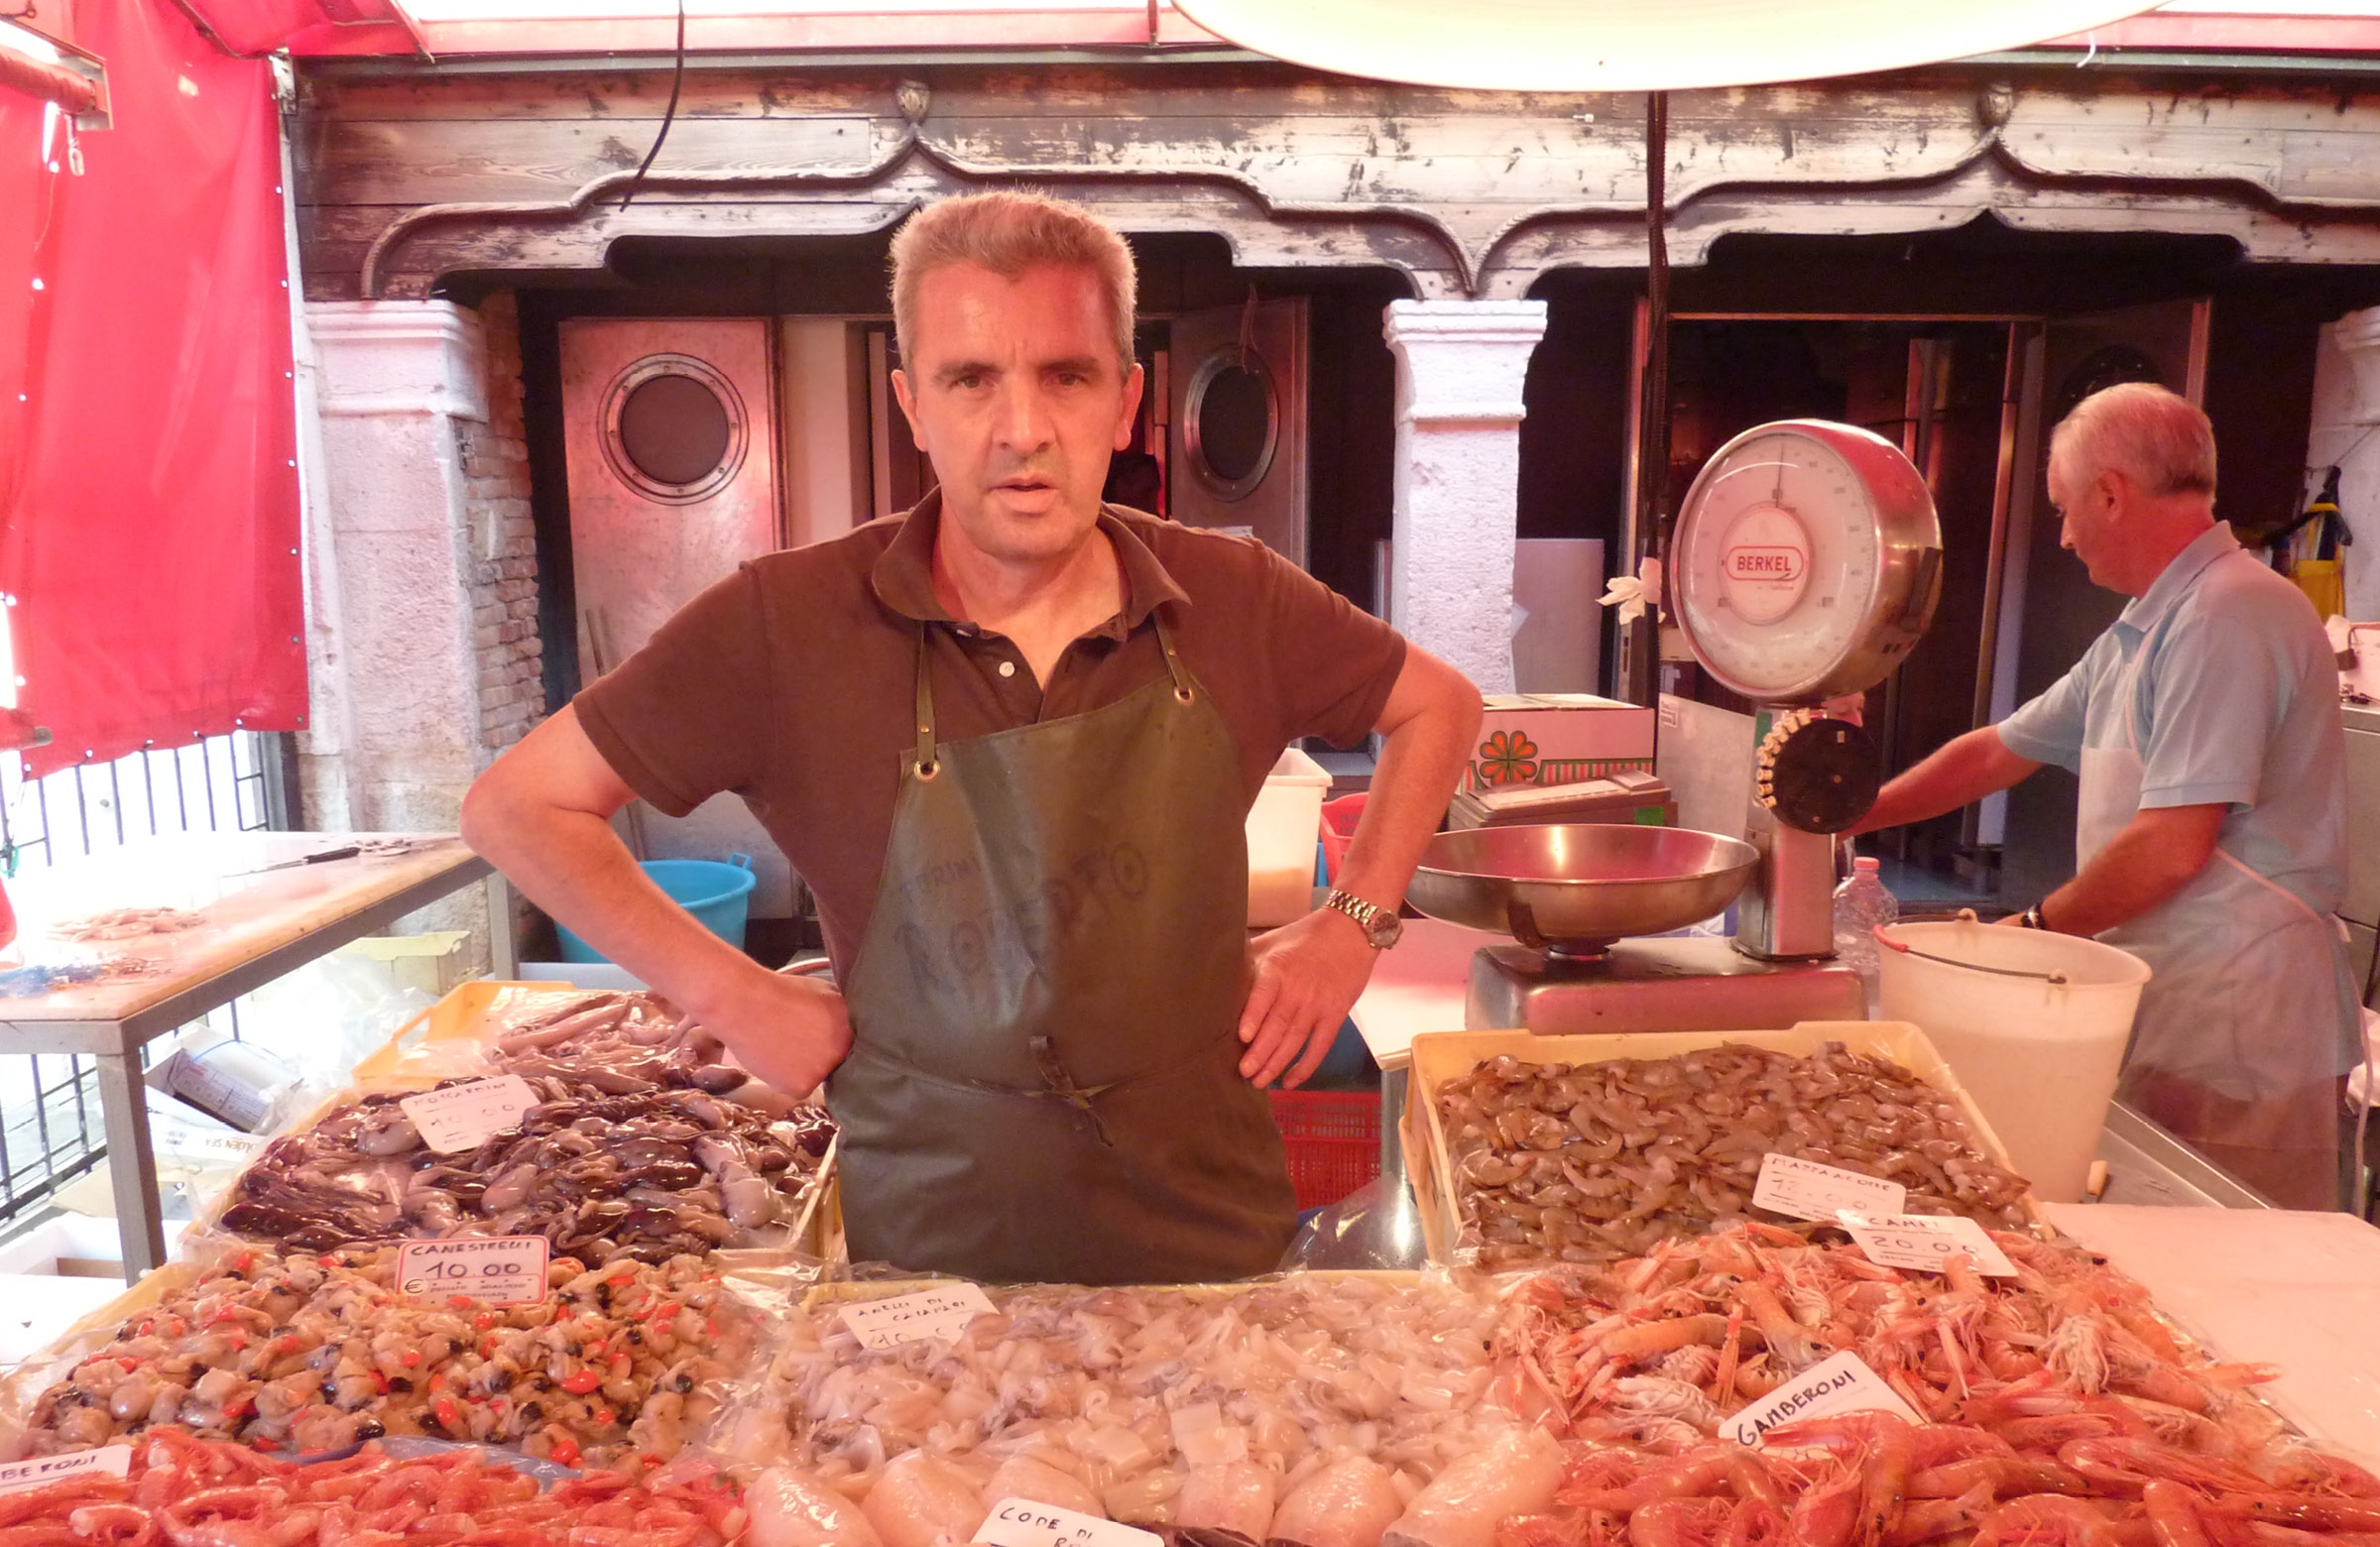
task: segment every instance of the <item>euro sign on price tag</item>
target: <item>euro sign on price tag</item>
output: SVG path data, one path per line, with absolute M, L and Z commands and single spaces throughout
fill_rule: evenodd
M 400 1246 L 396 1282 L 403 1293 L 419 1298 L 432 1299 L 462 1296 L 494 1305 L 536 1304 L 545 1299 L 549 1243 L 541 1237 L 409 1241 Z
M 120 1479 L 127 1478 L 134 1447 L 128 1445 L 114 1445 L 66 1455 L 44 1457 L 0 1465 L 0 1494 L 8 1494 L 46 1487 L 69 1479 L 102 1476 Z
M 1162 1547 L 1163 1539 L 1154 1533 L 1076 1511 L 1012 1496 L 996 1503 L 973 1539 L 990 1547 Z
M 1841 1217 L 1842 1224 L 1871 1260 L 1886 1267 L 1941 1272 L 1951 1257 L 1963 1253 L 1976 1273 L 1988 1276 L 2016 1277 L 2016 1267 L 1977 1222 L 1962 1217 L 1913 1215 L 1872 1216 L 1845 1210 Z
M 524 1114 L 540 1101 L 536 1091 L 519 1075 L 508 1075 L 446 1087 L 402 1099 L 398 1104 L 419 1132 L 425 1145 L 436 1152 L 449 1153 L 474 1149 L 490 1136 L 516 1126 Z
M 1907 1189 L 1901 1184 L 1772 1151 L 1763 1157 L 1752 1197 L 1754 1206 L 1809 1222 L 1833 1222 L 1845 1211 L 1877 1216 L 1902 1214 Z
M 996 1310 L 983 1290 L 973 1283 L 955 1282 L 925 1290 L 869 1302 L 846 1305 L 841 1318 L 863 1347 L 872 1351 L 888 1350 L 906 1343 L 931 1339 L 954 1341 L 975 1317 Z
M 1854 1410 L 1881 1410 L 1914 1424 L 1924 1421 L 1886 1381 L 1853 1354 L 1844 1351 L 1813 1367 L 1800 1376 L 1726 1419 L 1721 1433 L 1746 1446 L 1765 1445 L 1770 1431 L 1791 1423 Z

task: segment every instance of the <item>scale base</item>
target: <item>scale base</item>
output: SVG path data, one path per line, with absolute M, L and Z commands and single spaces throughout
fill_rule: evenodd
M 1485 947 L 1472 958 L 1465 1015 L 1466 1030 L 1524 1028 L 1548 1034 L 1783 1028 L 1805 1020 L 1866 1019 L 1864 989 L 1856 973 L 1831 963 L 1764 962 L 1739 953 L 1726 937 L 1636 938 L 1616 942 L 1606 956 L 1592 962 L 1558 961 L 1516 944 Z

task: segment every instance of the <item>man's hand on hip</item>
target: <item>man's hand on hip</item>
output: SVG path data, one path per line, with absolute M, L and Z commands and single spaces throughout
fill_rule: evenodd
M 1279 1078 L 1283 1089 L 1298 1086 L 1311 1076 L 1329 1050 L 1369 976 L 1377 953 L 1355 920 L 1335 910 L 1321 909 L 1255 938 L 1249 946 L 1250 986 L 1238 1031 L 1248 1049 L 1239 1066 L 1243 1075 L 1261 1088 Z

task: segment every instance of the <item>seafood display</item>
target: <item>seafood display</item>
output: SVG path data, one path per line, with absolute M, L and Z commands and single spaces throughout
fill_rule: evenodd
M 1670 1456 L 1604 1448 L 1581 1452 L 1548 1511 L 1509 1516 L 1495 1530 L 1495 1547 L 1578 1547 L 1625 1541 L 1632 1547 L 1691 1547 L 1722 1543 L 1776 1543 L 1807 1547 L 1914 1547 L 1934 1542 L 2002 1547 L 2321 1547 L 2325 1543 L 2369 1543 L 2380 1530 L 2380 1479 L 2343 1460 L 2297 1448 L 2275 1448 L 2242 1458 L 2201 1453 L 2122 1425 L 2112 1412 L 2071 1416 L 2065 1423 L 2006 1417 L 2001 1422 L 1909 1424 L 1888 1413 L 1861 1411 L 1806 1420 L 1769 1431 L 1763 1449 L 1709 1443 Z
M 1753 1215 L 1752 1195 L 1763 1157 L 1773 1152 L 1901 1182 L 1910 1214 L 1960 1214 L 1988 1225 L 2017 1227 L 2025 1182 L 1981 1152 L 1954 1101 L 1896 1063 L 1834 1044 L 1807 1058 L 1732 1043 L 1662 1059 L 1619 1059 L 1580 1065 L 1526 1063 L 1507 1056 L 1487 1060 L 1437 1092 L 1465 1248 L 1489 1269 L 1556 1260 L 1594 1265 L 1639 1254 L 1665 1239 L 1687 1236 Z
M 992 1292 L 997 1314 L 979 1316 L 956 1338 L 864 1349 L 832 1300 L 790 1318 L 760 1398 L 724 1444 L 732 1456 L 784 1468 L 774 1485 L 832 1504 L 820 1488 L 857 1500 L 881 1547 L 931 1547 L 940 1538 L 966 1542 L 991 1502 L 1013 1495 L 1142 1524 L 1231 1531 L 1258 1541 L 1292 1532 L 1310 1547 L 1369 1547 L 1400 1533 L 1417 1547 L 1483 1547 L 1509 1490 L 1484 1478 L 1519 1478 L 1521 1503 L 1541 1507 L 1560 1476 L 1558 1445 L 1541 1427 L 1521 1425 L 1496 1386 L 1488 1356 L 1496 1305 L 1446 1281 L 1298 1273 L 1272 1283 L 1219 1290 L 1028 1288 Z
M 744 1534 L 749 1520 L 733 1484 L 702 1463 L 680 1461 L 637 1477 L 618 1472 L 590 1472 L 541 1492 L 536 1480 L 469 1449 L 399 1460 L 373 1442 L 349 1457 L 303 1465 L 163 1427 L 135 1446 L 126 1478 L 93 1471 L 0 1498 L 0 1539 L 13 1547 L 395 1547 L 474 1541 L 512 1547 L 720 1547 Z
M 357 1242 L 463 1235 L 543 1235 L 557 1253 L 600 1263 L 622 1254 L 652 1263 L 716 1248 L 769 1245 L 773 1230 L 792 1223 L 819 1176 L 835 1129 L 822 1108 L 794 1106 L 782 1118 L 698 1089 L 647 1087 L 623 1094 L 557 1075 L 530 1079 L 544 1100 L 472 1151 L 442 1154 L 427 1148 L 394 1093 L 373 1093 L 333 1110 L 308 1130 L 276 1139 L 232 1184 L 219 1224 L 238 1235 L 317 1250 Z
M 315 1452 L 390 1434 L 502 1444 L 569 1466 L 671 1456 L 718 1413 L 725 1376 L 750 1365 L 754 1327 L 703 1261 L 690 1255 L 656 1266 L 624 1259 L 592 1269 L 566 1258 L 549 1262 L 545 1299 L 518 1306 L 401 1295 L 394 1283 L 396 1248 L 321 1253 L 235 1251 L 126 1324 L 40 1395 L 31 1417 L 31 1449 L 36 1455 L 87 1449 L 167 1425 L 268 1451 Z
M 1965 1422 L 1978 1413 L 2049 1420 L 2097 1413 L 2124 1429 L 2227 1453 L 2269 1444 L 2279 1419 L 2245 1390 L 2272 1373 L 2261 1367 L 2212 1365 L 2180 1342 L 2153 1311 L 2141 1286 L 2077 1250 L 2009 1232 L 1991 1238 L 2016 1268 L 2016 1277 L 1983 1277 L 1955 1255 L 1942 1275 L 1879 1266 L 1852 1246 L 1811 1244 L 1792 1232 L 1755 1223 L 1693 1241 L 1665 1242 L 1650 1254 L 1607 1271 L 1564 1268 L 1520 1278 L 1506 1292 L 1496 1351 L 1518 1365 L 1523 1403 L 1566 1432 L 1599 1441 L 1676 1450 L 1718 1436 L 1725 1419 L 1839 1352 L 1853 1352 L 1923 1418 Z
M 656 1089 L 689 1088 L 717 1095 L 737 1092 L 747 1101 L 761 1093 L 745 1070 L 723 1061 L 723 1048 L 666 1001 L 649 992 L 592 991 L 584 993 L 538 996 L 532 1011 L 507 1024 L 485 1049 L 491 1072 L 553 1077 L 591 1084 L 610 1094 L 636 1094 Z M 765 1100 L 756 1104 L 773 1108 L 776 1103 Z

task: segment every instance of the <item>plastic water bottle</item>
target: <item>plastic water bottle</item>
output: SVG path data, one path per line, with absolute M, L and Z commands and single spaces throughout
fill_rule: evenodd
M 1879 1005 L 1878 943 L 1872 932 L 1875 926 L 1898 921 L 1898 902 L 1881 882 L 1877 858 L 1857 857 L 1852 876 L 1839 886 L 1834 894 L 1834 937 L 1838 962 L 1857 974 L 1864 988 L 1869 1017 L 1876 1016 Z

